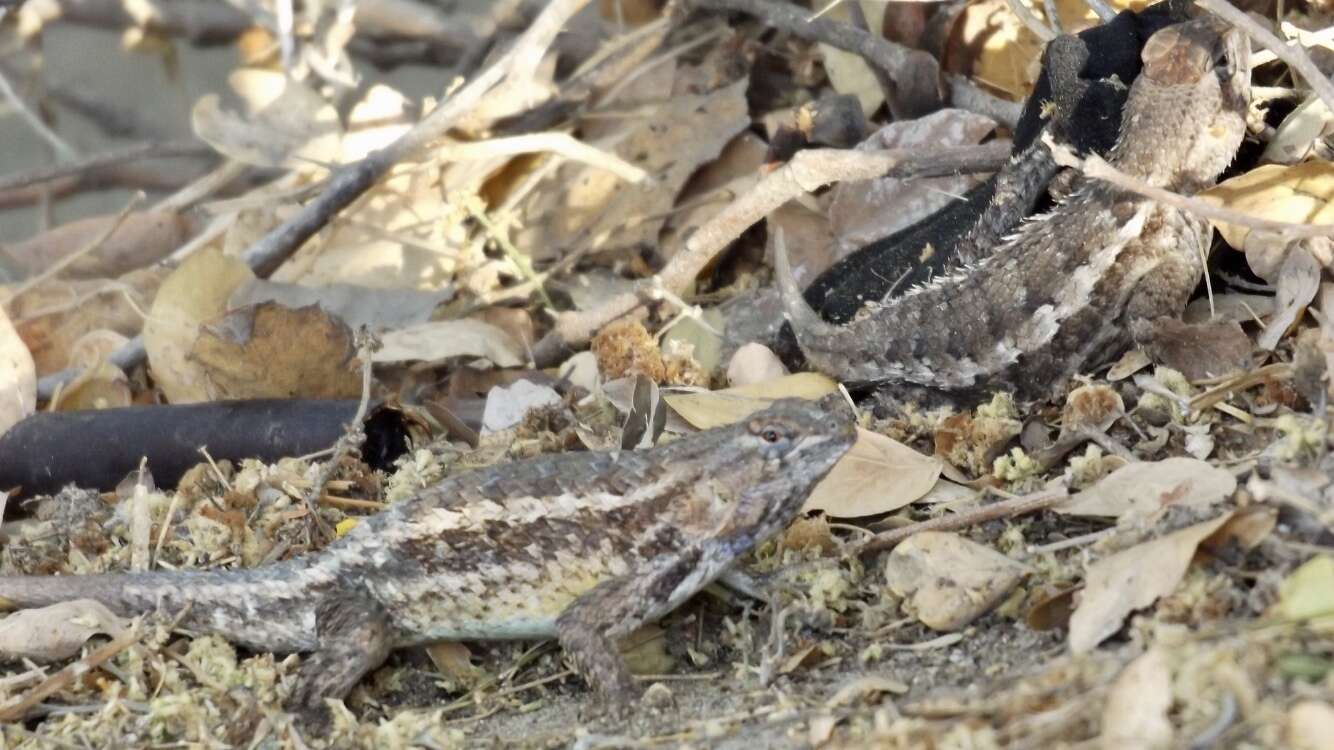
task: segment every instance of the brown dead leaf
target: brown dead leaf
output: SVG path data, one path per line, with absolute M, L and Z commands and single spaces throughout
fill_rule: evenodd
M 164 269 L 155 268 L 133 271 L 115 280 L 49 280 L 15 298 L 10 305 L 11 319 L 32 354 L 39 377 L 72 365 L 71 354 L 77 342 L 92 331 L 109 330 L 128 337 L 138 334 L 145 324 L 143 311 L 148 308 L 161 282 L 168 275 Z
M 485 675 L 484 671 L 472 663 L 470 650 L 465 644 L 447 641 L 431 644 L 426 647 L 426 653 L 438 672 L 447 679 L 459 683 L 465 687 L 477 684 Z
M 11 614 L 0 621 L 0 653 L 7 658 L 29 658 L 44 661 L 52 661 L 67 658 L 78 654 L 84 643 L 91 637 L 98 634 L 117 636 L 125 630 L 127 623 L 102 604 L 91 599 L 79 599 L 41 608 L 24 610 Z
M 292 309 L 315 305 L 341 320 L 354 330 L 364 326 L 375 332 L 402 328 L 427 321 L 437 306 L 453 297 L 454 291 L 448 287 L 433 292 L 407 288 L 379 288 L 347 284 L 311 286 L 254 279 L 238 286 L 228 300 L 227 309 L 235 309 L 265 302 L 275 302 Z
M 313 305 L 293 310 L 271 301 L 234 310 L 202 327 L 188 357 L 201 368 L 213 399 L 285 398 L 352 398 L 361 392 L 361 377 L 351 330 L 341 321 Z
M 2 307 L 0 307 L 0 434 L 34 412 L 36 407 L 36 370 L 32 356 Z
M 883 514 L 907 505 L 926 495 L 936 483 L 943 466 L 938 459 L 924 455 L 901 443 L 881 434 L 858 428 L 856 443 L 812 491 L 803 507 L 803 512 L 819 510 L 833 518 L 849 518 Z
M 1174 730 L 1167 716 L 1173 702 L 1171 675 L 1165 654 L 1161 649 L 1152 648 L 1126 666 L 1117 677 L 1107 694 L 1102 713 L 1102 731 L 1099 738 L 1100 746 L 1106 750 L 1119 750 L 1132 747 L 1152 750 L 1171 746 Z
M 1095 485 L 1076 494 L 1067 502 L 1054 508 L 1059 513 L 1070 515 L 1119 518 L 1129 512 L 1146 516 L 1168 505 L 1197 509 L 1207 508 L 1230 497 L 1236 488 L 1236 480 L 1232 473 L 1196 459 L 1187 457 L 1173 457 L 1161 461 L 1131 463 L 1120 468 L 1098 481 Z
M 195 230 L 194 222 L 186 216 L 170 211 L 129 212 L 122 220 L 117 214 L 90 217 L 66 223 L 24 241 L 3 246 L 4 252 L 20 263 L 28 273 L 37 273 L 93 243 L 118 221 L 114 231 L 99 244 L 95 251 L 74 261 L 61 272 L 66 277 L 113 277 L 158 261 L 184 243 Z
M 837 384 L 825 376 L 814 373 L 800 373 L 760 383 L 714 391 L 686 393 L 667 393 L 662 397 L 674 411 L 697 429 L 706 429 L 734 423 L 767 406 L 774 400 L 789 397 L 817 399 L 837 390 Z
M 1030 570 L 1027 566 L 986 547 L 949 532 L 924 531 L 913 535 L 894 548 L 886 562 L 885 575 L 888 586 L 898 595 L 904 597 L 913 616 L 932 629 L 940 631 L 956 631 L 992 609 L 1015 587 Z
M 154 379 L 171 404 L 190 403 L 210 400 L 212 396 L 205 370 L 202 365 L 191 358 L 191 352 L 203 323 L 223 314 L 227 300 L 238 285 L 254 278 L 254 274 L 239 260 L 225 256 L 215 248 L 208 248 L 189 257 L 162 283 L 144 326 L 144 342 Z
M 1229 512 L 1210 520 L 1187 527 L 1157 539 L 1134 546 L 1094 562 L 1087 570 L 1085 587 L 1070 621 L 1069 644 L 1072 654 L 1087 653 L 1120 628 L 1125 617 L 1136 610 L 1150 606 L 1159 598 L 1173 591 L 1184 575 L 1200 543 L 1216 531 L 1233 515 Z
M 1151 322 L 1152 331 L 1139 339 L 1149 341 L 1148 349 L 1155 360 L 1182 373 L 1187 379 L 1192 381 L 1224 376 L 1248 369 L 1251 363 L 1252 342 L 1236 321 L 1220 321 L 1196 324 L 1185 323 L 1174 318 L 1162 317 Z
M 123 407 L 132 405 L 133 395 L 128 378 L 122 370 L 107 362 L 97 362 L 84 367 L 78 376 L 64 387 L 52 401 L 49 408 L 54 411 L 72 411 Z

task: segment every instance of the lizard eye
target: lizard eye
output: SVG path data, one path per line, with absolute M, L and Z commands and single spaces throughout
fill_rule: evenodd
M 763 431 L 761 437 L 765 442 L 772 443 L 778 443 L 781 437 L 777 430 L 771 428 Z

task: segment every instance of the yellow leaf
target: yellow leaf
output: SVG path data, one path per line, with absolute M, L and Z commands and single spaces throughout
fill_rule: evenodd
M 1334 208 L 1330 205 L 1334 196 L 1334 163 L 1323 161 L 1310 161 L 1290 166 L 1265 165 L 1223 182 L 1199 194 L 1206 201 L 1253 216 L 1279 221 L 1314 224 L 1334 223 Z M 1214 225 L 1230 246 L 1242 250 L 1251 229 L 1223 222 L 1213 221 Z
M 814 400 L 837 390 L 837 384 L 827 377 L 814 373 L 800 373 L 749 385 L 715 391 L 688 393 L 667 393 L 662 396 L 667 404 L 687 422 L 698 429 L 706 429 L 734 423 L 767 406 L 775 399 L 793 397 Z

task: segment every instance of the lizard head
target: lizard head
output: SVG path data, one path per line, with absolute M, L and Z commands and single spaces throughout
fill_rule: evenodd
M 1122 136 L 1116 147 L 1116 163 L 1122 169 L 1154 185 L 1188 193 L 1210 185 L 1231 162 L 1244 135 L 1250 83 L 1249 40 L 1242 32 L 1214 16 L 1204 16 L 1159 30 L 1146 43 L 1142 50 L 1143 71 L 1132 87 L 1123 119 Z
M 751 415 L 745 422 L 741 441 L 749 450 L 753 450 L 767 459 L 784 465 L 822 463 L 827 459 L 830 465 L 848 448 L 855 437 L 855 428 L 845 409 L 830 409 L 818 402 L 796 399 L 783 399 L 764 410 Z

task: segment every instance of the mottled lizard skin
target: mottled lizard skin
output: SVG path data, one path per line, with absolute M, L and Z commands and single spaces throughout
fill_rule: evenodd
M 923 388 L 942 393 L 976 394 L 1005 389 L 1023 398 L 1050 398 L 1073 376 L 1115 359 L 1131 344 L 1131 321 L 1179 315 L 1201 276 L 1211 231 L 1205 220 L 1096 180 L 1084 178 L 1070 197 L 1051 212 L 1031 220 L 986 257 L 892 299 L 844 326 L 827 323 L 806 304 L 793 280 L 785 252 L 778 252 L 777 270 L 785 308 L 806 359 L 816 369 L 848 383 Z M 1188 194 L 1209 186 L 1232 160 L 1243 137 L 1249 92 L 1249 45 L 1242 33 L 1213 18 L 1200 18 L 1158 30 L 1142 50 L 1143 68 L 1128 97 L 1119 139 L 1108 160 L 1113 166 L 1150 185 Z
M 318 708 L 324 697 L 341 697 L 394 648 L 442 640 L 558 638 L 579 673 L 606 696 L 622 700 L 637 692 L 614 643 L 637 627 L 665 615 L 724 572 L 737 558 L 790 523 L 812 489 L 851 445 L 856 434 L 849 413 L 806 401 L 784 400 L 731 426 L 691 435 L 649 450 L 555 455 L 458 474 L 358 524 L 349 534 L 318 553 L 254 569 L 207 572 L 161 572 L 61 577 L 0 577 L 0 600 L 12 607 L 35 607 L 78 598 L 96 599 L 124 616 L 159 610 L 178 618 L 181 628 L 214 633 L 255 650 L 306 653 L 291 704 L 296 709 Z

